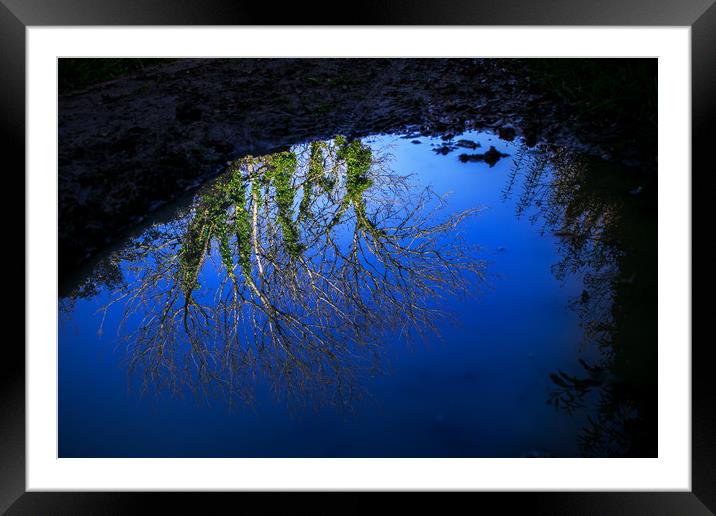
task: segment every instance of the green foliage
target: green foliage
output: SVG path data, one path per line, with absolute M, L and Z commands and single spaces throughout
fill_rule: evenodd
M 310 148 L 310 154 L 308 175 L 303 185 L 303 196 L 299 208 L 299 220 L 311 215 L 309 210 L 313 195 L 313 185 L 320 182 L 324 176 L 324 153 L 323 149 L 325 146 L 325 142 L 312 142 Z
M 336 141 L 338 146 L 337 157 L 346 163 L 346 195 L 332 225 L 336 224 L 349 205 L 353 205 L 356 215 L 358 224 L 363 227 L 372 228 L 372 224 L 368 219 L 365 213 L 365 207 L 364 192 L 373 185 L 368 173 L 373 163 L 372 149 L 358 140 L 354 140 L 349 143 L 341 137 L 337 137 Z
M 226 255 L 231 261 L 227 233 L 227 215 L 226 211 L 227 205 L 225 191 L 221 189 L 213 189 L 203 197 L 197 209 L 196 214 L 189 225 L 181 246 L 179 255 L 180 265 L 180 281 L 184 295 L 188 298 L 197 286 L 199 272 L 205 256 L 209 251 L 212 237 L 216 236 L 219 240 L 219 247 L 223 260 Z M 229 270 L 234 269 L 232 264 Z M 224 254 L 228 251 L 228 255 Z
M 324 175 L 319 178 L 318 183 L 324 193 L 328 193 L 328 192 L 332 191 L 335 186 L 336 182 L 334 178 Z
M 347 141 L 345 137 L 341 135 L 336 135 L 334 138 L 334 144 L 339 148 L 346 144 L 346 140 Z
M 226 187 L 226 189 L 230 202 L 233 204 L 235 212 L 235 229 L 237 241 L 238 253 L 238 263 L 245 275 L 250 274 L 251 268 L 251 225 L 250 216 L 246 204 L 246 185 L 239 169 L 236 168 L 231 170 L 231 177 Z M 252 181 L 252 189 L 256 185 L 256 181 Z
M 281 227 L 285 245 L 289 256 L 296 257 L 303 251 L 304 247 L 299 241 L 299 231 L 293 220 L 293 210 L 295 195 L 295 190 L 292 184 L 292 180 L 297 168 L 297 160 L 294 152 L 282 152 L 271 156 L 271 162 L 272 168 L 269 175 L 275 191 L 275 198 L 278 211 L 278 220 Z
M 345 167 L 345 191 L 337 213 L 327 230 L 339 223 L 344 212 L 352 206 L 355 212 L 357 225 L 372 232 L 376 229 L 367 216 L 364 194 L 373 184 L 369 172 L 373 164 L 372 150 L 358 140 L 350 141 L 338 136 L 332 146 L 324 142 L 313 142 L 310 146 L 308 169 L 302 185 L 303 195 L 298 210 L 298 217 L 294 219 L 297 188 L 294 184 L 298 165 L 296 153 L 286 151 L 259 158 L 248 157 L 232 164 L 226 176 L 215 183 L 200 198 L 194 215 L 183 238 L 179 255 L 180 267 L 180 281 L 185 297 L 189 298 L 197 286 L 199 273 L 205 257 L 210 251 L 212 239 L 216 239 L 222 264 L 233 279 L 236 262 L 246 278 L 251 274 L 253 223 L 247 196 L 249 185 L 252 202 L 260 205 L 263 189 L 270 186 L 273 193 L 276 220 L 280 229 L 286 254 L 291 258 L 297 258 L 306 248 L 300 241 L 299 223 L 305 218 L 311 218 L 311 204 L 315 195 L 314 188 L 326 180 L 326 154 L 334 151 L 338 165 Z M 252 167 L 248 179 L 242 173 L 242 165 L 249 163 Z M 237 241 L 231 245 L 234 233 Z M 230 214 L 233 207 L 233 220 Z
M 211 238 L 217 238 L 218 248 L 222 263 L 230 276 L 234 277 L 234 260 L 231 242 L 232 228 L 236 235 L 238 254 L 238 263 L 245 275 L 251 274 L 251 222 L 246 199 L 246 185 L 239 168 L 234 164 L 230 169 L 228 180 L 216 182 L 201 198 L 194 217 L 188 227 L 180 251 L 180 280 L 185 296 L 188 297 L 197 286 L 198 274 L 205 256 L 210 250 Z M 230 220 L 229 209 L 234 206 L 234 216 L 233 229 Z
M 368 176 L 368 172 L 372 164 L 372 151 L 368 146 L 364 145 L 358 140 L 355 140 L 349 144 L 344 145 L 339 149 L 338 156 L 346 162 L 346 187 L 348 196 L 354 201 L 361 198 L 365 191 L 372 186 L 372 182 Z
M 230 236 L 227 223 L 217 225 L 216 229 L 216 233 L 219 240 L 219 249 L 222 261 L 229 275 L 233 277 L 233 266 L 234 268 L 232 253 L 230 243 Z

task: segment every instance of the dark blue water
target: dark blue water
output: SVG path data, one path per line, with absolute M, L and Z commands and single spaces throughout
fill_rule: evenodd
M 455 232 L 440 236 L 441 243 L 459 237 L 477 260 L 484 261 L 482 279 L 466 278 L 468 292 L 425 301 L 449 316 L 435 319 L 437 327 L 423 338 L 401 338 L 397 329 L 387 329 L 371 349 L 370 358 L 355 358 L 362 366 L 351 383 L 353 394 L 325 404 L 326 393 L 312 396 L 313 387 L 290 397 L 265 374 L 271 363 L 258 363 L 242 373 L 245 391 L 251 390 L 252 402 L 220 395 L 195 395 L 185 386 L 176 391 L 151 384 L 143 393 L 141 376 L 127 372 L 127 344 L 118 328 L 125 301 L 116 302 L 105 314 L 99 309 L 115 296 L 110 287 L 100 287 L 96 293 L 75 298 L 62 314 L 59 334 L 59 451 L 60 457 L 502 457 L 579 455 L 580 435 L 590 408 L 569 413 L 546 402 L 555 386 L 549 374 L 559 371 L 579 371 L 578 357 L 589 357 L 579 316 L 569 303 L 584 291 L 581 271 L 558 278 L 552 267 L 564 258 L 560 252 L 561 238 L 548 231 L 539 215 L 531 221 L 529 212 L 517 217 L 517 204 L 524 177 L 519 175 L 510 193 L 506 194 L 520 144 L 501 141 L 491 134 L 470 134 L 459 136 L 482 143 L 477 151 L 458 149 L 444 156 L 432 151 L 440 139 L 418 138 L 419 145 L 406 138 L 383 136 L 363 140 L 375 150 L 391 154 L 390 168 L 401 174 L 412 174 L 411 188 L 431 187 L 438 194 L 449 194 L 441 214 L 447 215 L 478 207 L 479 213 L 466 219 Z M 483 152 L 492 145 L 506 156 L 491 167 L 485 162 L 460 162 L 460 152 Z M 208 296 L 220 288 L 217 268 L 208 264 L 201 271 L 201 295 Z M 142 272 L 142 259 L 125 262 L 115 259 L 126 280 Z M 141 314 L 132 316 L 127 326 L 138 325 Z M 548 184 L 550 171 L 541 179 Z

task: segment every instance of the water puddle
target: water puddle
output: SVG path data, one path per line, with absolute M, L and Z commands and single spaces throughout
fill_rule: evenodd
M 656 301 L 656 210 L 636 183 L 608 166 L 555 147 L 528 147 L 513 135 L 471 132 L 439 138 L 411 135 L 381 135 L 352 140 L 341 137 L 297 145 L 280 153 L 236 159 L 218 179 L 200 189 L 192 199 L 103 257 L 59 302 L 59 451 L 61 457 L 333 457 L 501 457 L 652 454 L 655 393 L 656 327 L 651 323 Z

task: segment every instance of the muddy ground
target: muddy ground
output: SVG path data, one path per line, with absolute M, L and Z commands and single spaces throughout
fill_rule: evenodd
M 523 138 L 529 146 L 542 143 L 561 145 L 633 166 L 649 168 L 650 153 L 627 144 L 618 127 L 594 129 L 577 123 L 559 99 L 530 82 L 530 70 L 517 60 L 449 59 L 181 59 L 148 68 L 141 73 L 59 95 L 59 255 L 60 279 L 155 211 L 220 171 L 228 160 L 248 154 L 264 154 L 297 143 L 332 137 L 339 134 L 355 137 L 379 133 L 441 135 L 448 140 L 466 130 L 492 130 L 503 139 Z

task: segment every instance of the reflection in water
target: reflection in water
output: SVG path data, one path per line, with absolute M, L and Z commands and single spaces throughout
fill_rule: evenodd
M 577 359 L 582 369 L 573 375 L 562 370 L 549 375 L 553 385 L 548 402 L 569 414 L 585 409 L 589 404 L 590 394 L 596 394 L 596 409 L 580 435 L 582 456 L 656 456 L 656 344 L 657 282 L 655 185 L 633 187 L 634 179 L 625 170 L 615 170 L 602 163 L 577 156 L 563 149 L 542 148 L 537 152 L 522 148 L 516 159 L 512 175 L 505 190 L 505 198 L 513 195 L 516 183 L 522 185 L 517 204 L 517 216 L 529 214 L 531 221 L 543 223 L 543 230 L 561 239 L 558 249 L 561 260 L 553 266 L 553 273 L 560 281 L 573 274 L 581 274 L 584 291 L 569 303 L 579 316 L 584 333 L 585 345 L 598 349 L 599 357 L 589 362 L 583 358 Z
M 236 160 L 226 173 L 201 193 L 188 213 L 168 224 L 154 227 L 108 263 L 95 280 L 108 280 L 116 290 L 105 310 L 118 303 L 124 306 L 120 327 L 127 346 L 130 371 L 138 372 L 145 387 L 167 388 L 179 394 L 186 387 L 204 396 L 222 392 L 232 404 L 236 396 L 250 401 L 256 373 L 270 378 L 276 393 L 285 397 L 347 403 L 353 395 L 353 378 L 359 368 L 373 368 L 375 347 L 386 335 L 415 336 L 432 329 L 443 314 L 434 300 L 467 291 L 472 272 L 480 276 L 482 265 L 455 232 L 461 222 L 476 212 L 473 208 L 440 220 L 438 212 L 444 202 L 429 189 L 415 187 L 409 178 L 390 169 L 388 156 L 380 156 L 359 140 L 336 139 L 297 146 L 288 151 Z M 117 267 L 119 259 L 135 263 L 130 276 L 122 279 Z M 79 294 L 86 295 L 96 291 L 89 282 Z
M 168 222 L 155 224 L 99 264 L 61 305 L 71 317 L 80 298 L 102 299 L 101 326 L 118 330 L 126 346 L 128 365 L 143 388 L 178 394 L 189 389 L 203 398 L 224 396 L 232 407 L 253 400 L 257 386 L 268 384 L 277 397 L 317 407 L 323 403 L 347 407 L 359 404 L 363 373 L 373 373 L 393 340 L 446 333 L 450 351 L 426 365 L 403 353 L 398 391 L 381 391 L 374 381 L 369 393 L 396 415 L 379 415 L 389 432 L 357 418 L 342 426 L 319 423 L 280 449 L 274 441 L 265 453 L 338 455 L 387 456 L 455 456 L 520 455 L 656 456 L 656 185 L 645 178 L 559 148 L 490 141 L 492 134 L 474 133 L 471 140 L 442 137 L 435 152 L 428 152 L 425 139 L 395 144 L 402 173 L 419 160 L 422 180 L 440 182 L 440 191 L 457 190 L 445 215 L 445 200 L 411 177 L 394 171 L 391 156 L 359 140 L 334 139 L 295 146 L 287 151 L 239 160 Z M 496 254 L 482 253 L 499 272 L 488 280 L 496 288 L 484 299 L 456 302 L 457 296 L 471 292 L 486 270 L 471 243 L 489 241 Z M 205 423 L 210 432 L 226 424 L 232 432 L 294 428 L 281 417 L 246 424 L 248 411 L 236 410 L 237 418 Z M 252 455 L 258 443 L 227 436 L 216 454 Z M 483 145 L 500 160 L 463 159 L 459 151 Z M 411 419 L 417 439 L 389 440 Z M 529 369 L 521 353 L 528 350 L 548 367 Z M 336 440 L 337 453 L 323 445 L 310 448 L 312 440 Z M 455 311 L 462 326 L 455 332 L 445 317 Z M 475 217 L 474 202 L 489 202 L 483 217 Z M 584 340 L 577 356 L 569 345 L 581 336 Z M 573 438 L 579 430 L 579 443 L 555 444 Z M 62 414 L 74 422 L 70 403 Z M 353 438 L 340 443 L 340 431 Z M 569 319 L 562 313 L 568 300 Z M 408 383 L 415 373 L 418 386 Z

